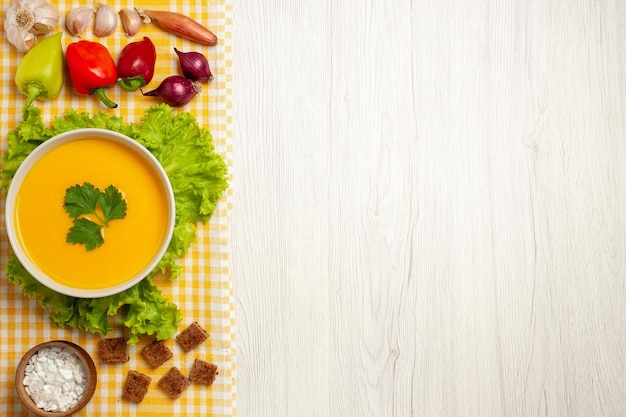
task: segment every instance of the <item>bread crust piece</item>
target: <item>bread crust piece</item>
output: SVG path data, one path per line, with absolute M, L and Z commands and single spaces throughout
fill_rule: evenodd
M 173 357 L 172 351 L 165 345 L 164 341 L 155 341 L 150 344 L 144 347 L 141 352 L 145 359 L 146 359 L 153 369 L 156 369 L 168 360 Z
M 158 386 L 162 388 L 172 399 L 178 399 L 181 395 L 184 390 L 191 384 L 191 381 L 182 374 L 178 368 L 172 367 L 158 382 Z
M 194 322 L 176 336 L 176 339 L 180 344 L 186 352 L 193 350 L 206 340 L 207 340 L 209 336 L 208 332 L 201 327 L 197 322 Z
M 100 339 L 99 343 L 99 350 L 102 363 L 121 363 L 129 361 L 128 345 L 126 339 L 122 337 L 117 338 Z
M 192 381 L 204 384 L 208 386 L 212 385 L 218 373 L 218 369 L 217 365 L 205 361 L 200 359 L 195 359 L 189 377 Z
M 150 384 L 152 379 L 148 376 L 133 370 L 130 370 L 127 376 L 126 382 L 125 382 L 122 394 L 122 398 L 137 402 L 141 402 L 147 393 Z

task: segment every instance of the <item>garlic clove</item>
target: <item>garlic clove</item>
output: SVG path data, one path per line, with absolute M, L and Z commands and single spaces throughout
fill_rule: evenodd
M 125 32 L 128 37 L 132 37 L 139 31 L 142 21 L 140 16 L 136 10 L 128 8 L 122 8 L 119 13 L 121 22 Z
M 66 17 L 66 26 L 71 35 L 80 37 L 85 31 L 90 24 L 92 20 L 94 14 L 94 10 L 92 8 L 85 6 L 79 7 L 70 11 Z
M 118 25 L 118 20 L 117 15 L 113 9 L 109 6 L 105 4 L 99 3 L 98 10 L 96 14 L 95 22 L 94 27 L 94 34 L 99 37 L 105 37 L 110 35 L 117 29 Z
M 54 29 L 59 20 L 59 13 L 57 8 L 44 0 L 36 0 L 31 3 L 32 10 L 34 15 L 34 24 L 30 32 L 34 34 L 43 34 L 48 33 Z
M 12 28 L 16 30 L 7 30 L 7 38 L 10 43 L 14 45 L 19 52 L 26 52 L 32 48 L 37 42 L 37 38 L 32 34 L 28 32 L 23 32 L 14 28 Z

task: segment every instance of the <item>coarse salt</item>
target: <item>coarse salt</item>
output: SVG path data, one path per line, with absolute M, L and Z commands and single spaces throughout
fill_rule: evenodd
M 86 370 L 77 356 L 69 350 L 62 347 L 53 346 L 40 349 L 30 360 L 26 367 L 23 382 L 26 391 L 35 403 L 37 407 L 50 412 L 64 412 L 76 406 L 81 399 L 85 390 L 86 378 Z

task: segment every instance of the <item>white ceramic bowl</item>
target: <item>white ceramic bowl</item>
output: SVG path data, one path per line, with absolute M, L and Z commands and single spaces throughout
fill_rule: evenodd
M 60 293 L 80 298 L 95 298 L 116 294 L 131 287 L 141 281 L 155 268 L 167 249 L 174 229 L 175 213 L 175 207 L 174 196 L 170 182 L 163 168 L 153 155 L 144 147 L 131 138 L 119 133 L 103 129 L 86 128 L 74 130 L 60 134 L 42 143 L 30 154 L 19 167 L 12 180 L 7 195 L 5 214 L 5 221 L 8 237 L 14 252 L 21 263 L 29 273 L 45 286 Z M 51 277 L 28 255 L 29 250 L 23 246 L 22 241 L 19 236 L 20 231 L 16 221 L 17 199 L 25 179 L 35 164 L 44 156 L 57 147 L 86 138 L 95 138 L 123 145 L 128 151 L 145 165 L 165 192 L 166 198 L 162 203 L 165 207 L 166 214 L 164 227 L 166 231 L 162 237 L 155 255 L 145 261 L 142 268 L 131 276 L 118 277 L 116 283 L 110 286 L 97 288 L 79 288 L 69 285 Z M 124 262 L 124 258 L 109 259 L 112 265 Z M 88 269 L 84 271 L 85 279 L 89 279 L 93 271 Z M 123 256 L 131 257 L 135 255 L 132 250 Z M 116 161 L 110 161 L 111 166 L 115 167 Z M 65 196 L 60 195 L 61 205 Z M 73 259 L 67 259 L 68 263 Z M 51 176 L 56 174 L 51 172 Z M 77 179 L 76 183 L 81 182 Z

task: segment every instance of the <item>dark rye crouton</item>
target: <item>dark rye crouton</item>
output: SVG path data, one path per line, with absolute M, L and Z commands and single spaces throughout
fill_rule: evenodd
M 154 342 L 144 347 L 141 352 L 144 357 L 152 367 L 155 369 L 164 363 L 173 356 L 172 352 L 164 343 L 164 341 L 154 341 Z
M 158 382 L 158 386 L 162 388 L 172 399 L 178 399 L 181 395 L 184 390 L 191 384 L 191 381 L 182 374 L 178 368 L 172 367 Z
M 208 339 L 209 335 L 197 322 L 194 322 L 185 329 L 178 335 L 177 334 L 176 339 L 180 344 L 184 350 L 188 352 L 192 350 Z
M 141 402 L 147 393 L 149 386 L 151 382 L 151 377 L 145 375 L 131 369 L 128 374 L 123 390 L 122 394 L 122 398 L 137 402 Z
M 99 350 L 102 363 L 116 363 L 127 362 L 129 359 L 128 346 L 126 340 L 122 337 L 117 338 L 101 339 L 99 342 Z
M 217 365 L 204 361 L 200 359 L 195 359 L 189 377 L 192 381 L 197 382 L 208 385 L 211 385 L 214 381 L 216 377 L 218 368 Z

